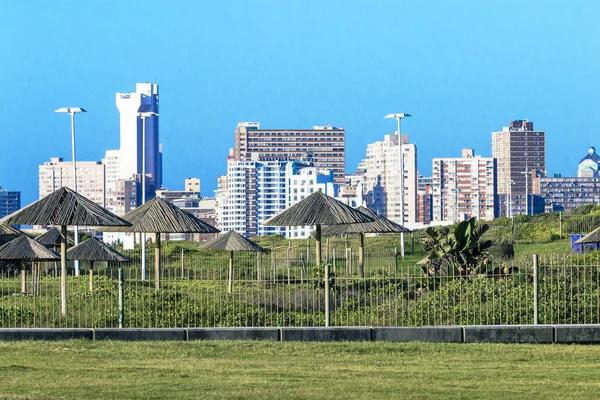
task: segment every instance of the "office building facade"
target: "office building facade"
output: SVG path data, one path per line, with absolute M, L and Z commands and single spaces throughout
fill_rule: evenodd
M 145 171 L 152 191 L 162 187 L 162 158 L 159 131 L 159 116 L 153 116 L 145 118 L 145 128 L 143 124 L 143 120 L 139 113 L 148 112 L 159 113 L 159 93 L 157 84 L 149 83 L 137 83 L 135 92 L 116 94 L 116 103 L 120 116 L 120 150 L 117 154 L 120 160 L 118 179 L 131 179 L 135 176 L 142 174 L 142 148 L 143 140 L 141 132 L 145 132 Z
M 2 218 L 17 211 L 21 208 L 21 195 L 20 191 L 10 191 L 3 189 L 0 185 L 0 218 Z

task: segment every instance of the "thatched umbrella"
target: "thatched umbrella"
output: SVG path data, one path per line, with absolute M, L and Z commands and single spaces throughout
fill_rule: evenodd
M 83 196 L 66 187 L 62 187 L 43 198 L 1 219 L 0 224 L 60 226 L 61 236 L 61 314 L 65 316 L 67 311 L 66 294 L 66 279 L 67 271 L 66 266 L 67 260 L 66 256 L 67 248 L 67 226 L 128 226 L 129 223 Z
M 90 266 L 89 279 L 89 284 L 90 292 L 93 291 L 93 267 L 94 261 L 123 262 L 129 262 L 130 259 L 94 237 L 91 238 L 68 250 L 67 254 L 67 258 L 71 260 L 88 261 Z
M 21 235 L 15 239 L 5 244 L 0 247 L 0 260 L 4 260 L 21 261 L 22 293 L 26 293 L 25 284 L 26 280 L 25 271 L 25 261 L 32 261 L 32 272 L 35 280 L 36 274 L 33 266 L 33 262 L 38 261 L 60 260 L 60 255 L 31 239 L 25 235 Z
M 61 241 L 61 237 L 60 230 L 54 227 L 37 237 L 35 239 L 37 242 L 47 247 L 52 247 L 52 249 L 56 251 L 56 247 L 60 247 Z M 68 233 L 67 240 L 67 246 L 74 244 L 74 240 L 72 236 Z
M 54 227 L 53 227 L 34 239 L 37 241 L 37 242 L 55 251 L 60 251 L 61 237 L 60 230 Z M 67 234 L 67 247 L 74 245 L 74 240 L 71 234 Z M 58 270 L 57 266 L 57 262 L 54 262 L 54 271 Z
M 200 247 L 204 249 L 224 251 L 230 251 L 228 281 L 228 293 L 231 293 L 232 289 L 233 273 L 233 265 L 234 251 L 265 252 L 265 249 L 234 231 L 228 231 L 228 232 L 219 237 L 208 242 Z
M 581 244 L 582 246 L 582 251 L 583 253 L 585 243 L 586 244 L 596 244 L 597 248 L 600 248 L 600 227 L 599 227 L 574 242 L 574 244 Z
M 102 230 L 108 232 L 125 232 L 156 233 L 155 261 L 155 289 L 159 289 L 161 242 L 160 237 L 161 233 L 217 233 L 221 231 L 208 224 L 189 213 L 162 199 L 157 197 L 127 214 L 122 217 L 130 223 L 130 227 L 119 227 L 103 228 Z
M 0 225 L 0 246 L 5 244 L 18 237 L 25 234 L 21 231 L 20 230 L 10 226 L 6 225 Z
M 339 234 L 358 233 L 360 238 L 359 251 L 359 277 L 364 277 L 364 233 L 393 233 L 410 232 L 410 230 L 364 207 L 360 206 L 357 210 L 373 218 L 372 222 L 349 224 L 345 224 L 325 226 L 323 229 L 323 233 L 330 234 Z
M 316 231 L 315 235 L 316 243 L 316 261 L 319 266 L 321 263 L 321 225 L 333 225 L 369 222 L 373 221 L 373 218 L 364 214 L 341 202 L 319 191 L 316 191 L 302 200 L 267 220 L 261 224 L 271 226 L 299 226 L 316 225 Z

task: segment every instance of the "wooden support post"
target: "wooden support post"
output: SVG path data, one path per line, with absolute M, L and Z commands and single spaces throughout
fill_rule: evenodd
M 317 223 L 316 227 L 315 236 L 315 242 L 316 261 L 316 265 L 321 265 L 321 225 Z
M 89 288 L 90 292 L 93 292 L 93 267 L 94 261 L 90 261 L 89 274 Z
M 26 266 L 24 260 L 21 264 L 22 268 L 21 269 L 21 293 L 24 294 L 26 293 Z
M 233 271 L 233 260 L 234 254 L 232 250 L 230 253 L 229 263 L 228 276 L 228 293 L 231 294 L 232 292 Z

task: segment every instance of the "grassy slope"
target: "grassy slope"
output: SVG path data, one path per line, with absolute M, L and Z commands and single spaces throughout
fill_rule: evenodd
M 0 367 L 2 371 L 1 398 L 331 398 L 586 398 L 596 396 L 600 389 L 597 373 L 600 363 L 600 347 L 583 346 L 543 345 L 346 343 L 204 342 L 90 342 L 82 341 L 56 342 L 24 342 L 0 343 Z

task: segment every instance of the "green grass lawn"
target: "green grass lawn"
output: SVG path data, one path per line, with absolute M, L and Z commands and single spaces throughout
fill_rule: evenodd
M 266 342 L 98 342 L 79 341 L 54 342 L 0 342 L 0 398 L 42 399 L 47 398 L 154 398 L 158 399 L 173 398 L 367 398 L 371 399 L 412 398 L 590 398 L 598 395 L 600 388 L 597 372 L 600 367 L 600 347 L 589 346 L 539 345 L 384 343 L 288 343 Z

